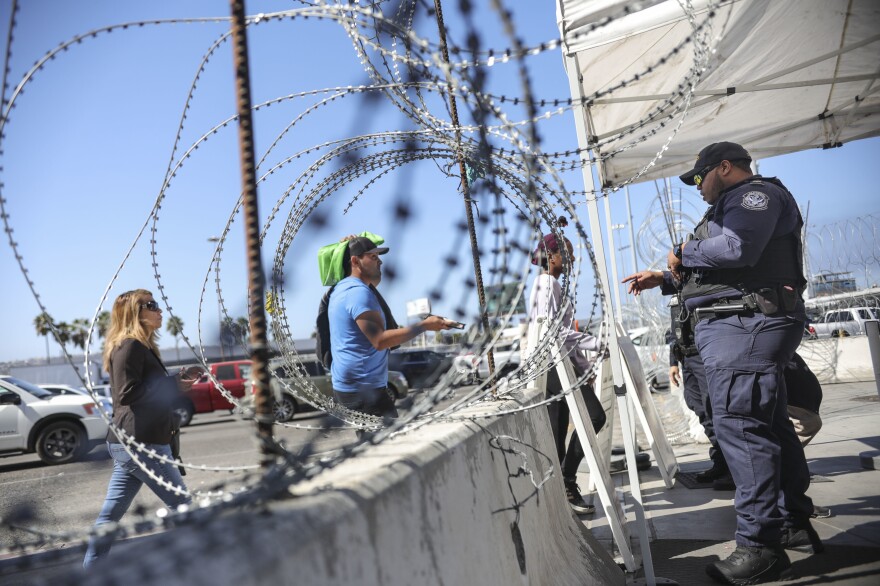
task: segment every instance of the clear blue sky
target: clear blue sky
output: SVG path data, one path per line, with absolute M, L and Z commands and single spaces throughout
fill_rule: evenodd
M 90 318 L 159 194 L 187 94 L 204 54 L 229 24 L 203 23 L 137 27 L 88 39 L 55 58 L 27 85 L 6 127 L 0 179 L 15 239 L 42 301 L 56 320 Z M 439 164 L 427 159 L 401 167 L 376 180 L 344 216 L 341 211 L 378 172 L 361 177 L 332 193 L 318 208 L 328 225 L 301 230 L 286 254 L 286 309 L 294 337 L 307 337 L 313 329 L 315 311 L 322 291 L 317 274 L 316 250 L 346 234 L 368 230 L 384 235 L 392 251 L 388 258 L 400 277 L 382 287 L 398 319 L 405 317 L 405 302 L 441 288 L 443 296 L 434 313 L 448 313 L 460 305 L 475 310 L 475 297 L 460 293 L 469 272 L 470 249 L 455 227 L 464 217 L 456 179 L 445 174 Z M 195 340 L 201 292 L 214 247 L 207 239 L 222 233 L 239 193 L 237 130 L 229 125 L 198 148 L 171 183 L 157 226 L 157 263 L 174 312 L 183 319 L 187 334 Z M 307 20 L 264 23 L 250 30 L 254 102 L 260 102 L 302 91 L 367 83 L 368 79 L 343 31 L 336 23 Z M 35 61 L 61 42 L 101 26 L 148 19 L 226 16 L 229 3 L 216 1 L 148 2 L 29 0 L 20 4 L 8 82 L 14 87 Z M 830 151 L 811 151 L 761 161 L 762 174 L 780 176 L 804 206 L 810 202 L 810 224 L 818 225 L 880 212 L 880 198 L 867 177 L 880 159 L 880 139 L 871 139 Z M 270 155 L 264 169 L 301 150 L 333 140 L 370 132 L 411 129 L 414 125 L 386 100 L 346 97 L 319 108 L 287 133 Z M 4 277 L 0 362 L 45 356 L 45 340 L 34 333 L 33 320 L 39 310 L 5 240 L 0 247 L 0 268 Z M 230 45 L 226 42 L 206 65 L 187 116 L 181 147 L 185 148 L 235 112 Z M 246 314 L 243 233 L 240 220 L 234 224 L 222 257 L 223 300 L 233 318 Z M 520 35 L 529 46 L 557 37 L 555 14 L 550 2 L 510 2 Z M 258 159 L 292 119 L 322 98 L 311 97 L 265 108 L 255 115 Z M 148 230 L 126 263 L 103 308 L 122 291 L 142 286 L 156 292 Z M 558 50 L 529 60 L 530 79 L 540 98 L 567 98 L 569 93 Z M 262 223 L 277 200 L 318 155 L 312 153 L 283 168 L 259 187 Z M 539 125 L 544 151 L 563 151 L 577 147 L 571 113 Z M 490 69 L 489 88 L 512 97 L 521 92 L 513 63 Z M 215 342 L 218 304 L 211 276 L 202 306 L 202 326 L 206 344 Z M 490 14 L 477 17 L 485 48 L 510 46 Z M 271 265 L 290 204 L 273 221 L 262 253 L 265 264 Z M 637 226 L 655 194 L 653 183 L 631 189 Z M 445 3 L 452 38 L 462 45 L 464 26 L 455 15 L 457 2 Z M 249 14 L 298 7 L 298 3 L 249 1 Z M 403 223 L 392 212 L 400 200 L 410 205 L 412 217 Z M 614 222 L 625 221 L 622 194 L 612 199 Z M 433 115 L 448 120 L 448 114 L 436 99 L 426 98 Z M 589 305 L 591 277 L 581 277 L 580 299 Z M 459 267 L 446 274 L 439 269 L 449 255 L 458 259 Z M 580 175 L 565 174 L 568 189 L 582 190 Z M 0 2 L 5 41 L 11 2 Z M 481 230 L 480 241 L 489 250 L 494 239 L 490 226 Z M 416 28 L 434 40 L 437 31 L 422 19 Z M 522 107 L 507 106 L 511 119 L 522 118 Z M 485 200 L 479 210 L 488 215 L 491 205 Z M 166 333 L 161 345 L 174 345 Z M 326 177 L 325 169 L 312 184 Z

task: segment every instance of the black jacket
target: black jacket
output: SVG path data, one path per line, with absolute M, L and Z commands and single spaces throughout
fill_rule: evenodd
M 140 442 L 158 444 L 170 444 L 172 438 L 173 420 L 172 409 L 180 394 L 175 377 L 169 375 L 160 360 L 149 347 L 134 339 L 126 339 L 112 353 L 110 359 L 110 379 L 113 403 L 113 423 Z M 108 433 L 108 441 L 115 443 L 121 442 L 111 429 Z

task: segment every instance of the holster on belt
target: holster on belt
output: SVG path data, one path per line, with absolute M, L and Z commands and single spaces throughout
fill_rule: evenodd
M 772 288 L 762 288 L 743 296 L 743 301 L 748 307 L 754 311 L 758 311 L 767 315 L 772 315 L 779 312 L 779 299 L 776 290 Z
M 781 285 L 777 287 L 757 289 L 750 294 L 743 297 L 744 302 L 753 302 L 759 311 L 767 315 L 773 315 L 782 312 L 790 312 L 795 310 L 800 297 L 800 293 L 796 287 L 789 285 Z
M 699 352 L 696 345 L 684 345 L 677 342 L 672 345 L 672 351 L 674 356 L 679 362 L 683 362 L 684 358 L 694 356 L 698 354 Z

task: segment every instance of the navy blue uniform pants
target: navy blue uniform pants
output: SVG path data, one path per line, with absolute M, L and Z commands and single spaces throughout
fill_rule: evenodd
M 809 474 L 803 450 L 787 414 L 787 402 L 783 372 L 784 364 L 790 360 L 802 337 L 803 320 L 788 316 L 771 317 L 760 314 L 744 314 L 703 320 L 697 325 L 695 339 L 705 366 L 709 387 L 716 436 L 736 485 L 735 504 L 737 515 L 736 541 L 738 545 L 756 547 L 778 544 L 782 527 L 806 522 L 813 510 L 812 500 L 804 494 L 809 486 Z
M 699 354 L 691 356 L 684 356 L 682 364 L 682 375 L 685 403 L 695 414 L 698 418 L 710 443 L 709 455 L 714 465 L 723 468 L 727 467 L 723 453 L 718 444 L 714 429 L 711 402 L 704 364 Z

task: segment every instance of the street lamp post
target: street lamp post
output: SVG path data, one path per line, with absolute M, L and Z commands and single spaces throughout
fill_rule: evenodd
M 215 269 L 215 284 L 217 296 L 218 326 L 218 337 L 220 349 L 221 360 L 225 360 L 225 353 L 223 339 L 223 333 L 222 329 L 223 325 L 221 297 L 219 283 L 219 278 Z M 208 238 L 207 241 L 215 244 L 219 243 L 221 239 L 218 237 L 214 236 Z

